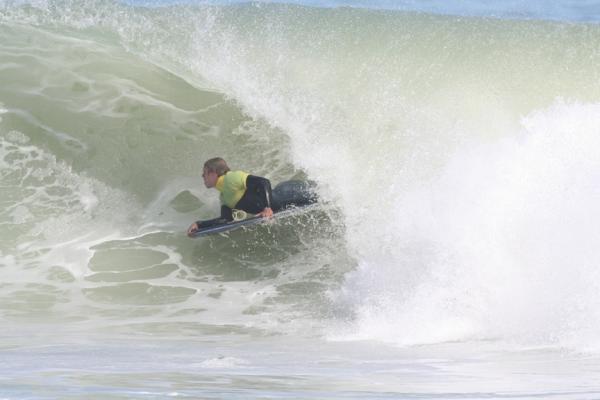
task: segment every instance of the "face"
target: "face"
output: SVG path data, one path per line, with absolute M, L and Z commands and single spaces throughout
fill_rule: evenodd
M 217 173 L 214 171 L 210 171 L 205 168 L 204 168 L 202 176 L 204 180 L 204 183 L 207 188 L 211 188 L 215 187 L 218 177 Z

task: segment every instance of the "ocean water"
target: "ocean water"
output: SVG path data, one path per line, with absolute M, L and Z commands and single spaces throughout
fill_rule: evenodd
M 311 1 L 242 3 L 233 1 L 0 1 L 0 332 L 0 399 L 506 399 L 600 399 L 600 92 L 600 4 L 590 1 L 528 2 Z M 218 214 L 218 195 L 202 187 L 201 168 L 206 158 L 223 156 L 231 166 L 267 177 L 274 183 L 292 178 L 317 181 L 322 206 L 312 212 L 230 234 L 191 240 L 184 233 L 191 222 Z

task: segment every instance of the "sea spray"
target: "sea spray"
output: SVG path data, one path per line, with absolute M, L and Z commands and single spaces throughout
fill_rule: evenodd
M 599 238 L 595 224 L 600 193 L 595 183 L 600 175 L 600 162 L 597 155 L 600 114 L 600 105 L 559 102 L 546 109 L 533 112 L 523 119 L 521 130 L 496 141 L 482 143 L 474 141 L 457 149 L 437 175 L 398 196 L 398 207 L 388 216 L 399 227 L 393 234 L 396 252 L 392 257 L 366 256 L 359 268 L 349 275 L 343 294 L 356 306 L 355 337 L 380 339 L 405 344 L 492 339 L 530 345 L 553 345 L 594 349 L 598 344 L 590 333 L 598 328 L 599 276 L 597 271 Z

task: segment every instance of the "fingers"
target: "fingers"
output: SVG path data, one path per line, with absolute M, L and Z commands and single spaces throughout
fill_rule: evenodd
M 263 211 L 258 214 L 260 216 L 265 218 L 269 218 L 273 216 L 273 212 L 271 208 L 265 208 Z
M 193 223 L 188 229 L 187 234 L 188 236 L 192 236 L 198 229 L 199 228 L 197 223 Z

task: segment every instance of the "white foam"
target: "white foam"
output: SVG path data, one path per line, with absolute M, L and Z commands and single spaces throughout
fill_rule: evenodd
M 242 366 L 249 364 L 247 360 L 242 359 L 234 357 L 219 356 L 219 357 L 206 360 L 200 363 L 200 367 L 210 369 L 220 369 L 224 368 L 227 369 Z
M 18 144 L 22 144 L 20 145 L 26 144 L 30 141 L 29 137 L 28 137 L 21 132 L 20 131 L 12 130 L 13 131 L 9 131 L 6 135 L 6 140 L 11 143 Z
M 523 343 L 585 346 L 597 344 L 589 333 L 600 326 L 600 276 L 596 267 L 600 261 L 600 238 L 595 222 L 600 214 L 600 190 L 597 184 L 600 173 L 600 161 L 596 149 L 600 148 L 600 104 L 559 103 L 547 109 L 532 113 L 523 120 L 523 130 L 509 138 L 485 144 L 469 143 L 458 149 L 439 175 L 425 184 L 397 194 L 397 205 L 390 213 L 381 233 L 373 232 L 374 238 L 361 253 L 361 267 L 349 277 L 344 290 L 353 294 L 345 299 L 354 304 L 357 318 L 351 337 L 374 338 L 405 344 L 458 340 L 499 338 Z
M 103 237 L 112 237 L 127 226 L 123 224 L 128 217 L 127 204 L 135 204 L 132 199 L 92 178 L 75 173 L 69 166 L 54 157 L 41 148 L 31 144 L 29 137 L 19 131 L 12 131 L 0 137 L 0 154 L 3 166 L 3 173 L 0 177 L 2 184 L 12 195 L 6 203 L 4 212 L 13 226 L 14 234 L 18 237 L 12 237 L 20 254 L 34 254 L 44 248 L 44 265 L 52 264 L 64 266 L 77 276 L 84 273 L 91 253 L 88 247 Z M 119 213 L 113 212 L 118 208 Z

